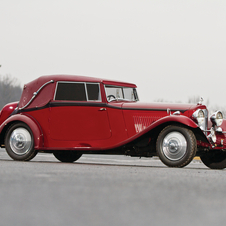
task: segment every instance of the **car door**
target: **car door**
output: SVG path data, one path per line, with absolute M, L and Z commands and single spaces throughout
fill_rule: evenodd
M 111 137 L 111 131 L 109 123 L 108 114 L 101 100 L 100 85 L 97 83 L 63 82 L 58 82 L 56 90 L 55 95 L 54 101 L 50 105 L 50 118 L 49 120 L 50 136 L 53 140 L 70 141 L 82 141 L 99 140 L 103 140 L 107 139 Z

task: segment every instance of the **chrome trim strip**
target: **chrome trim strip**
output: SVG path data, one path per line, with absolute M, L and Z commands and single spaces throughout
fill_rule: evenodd
M 87 86 L 85 82 L 84 85 L 85 91 L 86 99 L 88 102 L 88 97 Z
M 105 107 L 122 110 L 134 110 L 151 111 L 166 111 L 166 109 L 155 109 L 149 108 L 151 109 L 145 108 L 123 108 L 119 106 L 114 106 L 104 102 L 94 101 L 58 101 L 60 102 L 55 101 L 53 102 L 51 102 L 46 105 L 42 107 L 34 108 L 30 109 L 26 109 L 23 111 L 32 111 L 34 110 L 47 108 L 52 107 L 69 106 L 91 106 Z M 182 113 L 188 110 L 180 110 Z M 177 111 L 176 109 L 174 110 L 174 109 L 171 111 Z

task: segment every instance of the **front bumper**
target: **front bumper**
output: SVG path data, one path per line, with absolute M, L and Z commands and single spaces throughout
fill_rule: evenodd
M 197 142 L 198 147 L 207 148 L 210 150 L 216 149 L 219 150 L 225 149 L 226 151 L 226 132 L 223 131 L 219 132 L 211 130 L 209 130 L 206 137 L 208 141 L 208 143 L 203 141 L 199 140 Z

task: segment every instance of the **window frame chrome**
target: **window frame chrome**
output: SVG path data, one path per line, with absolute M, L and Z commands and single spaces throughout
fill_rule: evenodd
M 56 100 L 56 95 L 58 87 L 58 84 L 61 83 L 71 83 L 84 84 L 86 99 L 86 101 L 72 100 L 64 100 L 62 101 L 67 101 L 82 102 L 102 102 L 102 95 L 100 85 L 100 83 L 96 82 L 84 82 L 68 81 L 57 81 L 56 84 L 54 95 L 54 96 L 53 100 L 55 101 L 59 101 L 61 100 Z M 88 93 L 86 84 L 97 84 L 99 89 L 99 96 L 100 100 L 89 100 L 88 97 Z
M 138 92 L 137 94 L 137 89 L 135 87 L 123 86 L 112 85 L 104 84 L 104 87 L 106 99 L 107 99 L 107 93 L 106 88 L 107 88 L 106 86 L 117 88 L 118 88 L 122 89 L 123 99 L 122 100 L 135 102 L 139 101 Z M 123 88 L 129 88 L 133 89 L 133 95 L 134 93 L 134 89 L 136 94 L 135 96 L 134 94 L 134 99 L 136 100 L 129 100 L 124 98 L 125 97 L 124 94 Z M 109 102 L 108 99 L 107 102 Z M 116 99 L 117 101 L 117 98 Z

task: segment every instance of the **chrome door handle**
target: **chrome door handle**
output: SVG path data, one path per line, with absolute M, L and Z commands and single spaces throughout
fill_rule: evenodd
M 99 111 L 106 111 L 106 108 L 100 108 Z

